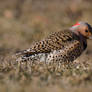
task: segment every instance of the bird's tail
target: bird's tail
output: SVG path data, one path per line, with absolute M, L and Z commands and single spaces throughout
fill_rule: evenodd
M 30 48 L 31 49 L 25 49 L 27 50 L 20 51 L 16 53 L 16 56 L 28 55 L 32 55 L 36 52 Z

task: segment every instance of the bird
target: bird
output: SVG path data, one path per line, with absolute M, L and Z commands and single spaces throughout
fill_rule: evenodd
M 16 59 L 18 60 L 16 61 L 31 61 L 36 62 L 34 61 L 43 62 L 47 62 L 45 63 L 52 62 L 72 62 L 78 58 L 85 50 L 87 47 L 87 39 L 92 39 L 92 29 L 91 25 L 86 22 L 81 22 L 83 21 L 75 23 L 73 26 L 72 26 L 66 29 L 58 31 L 59 32 L 55 32 L 51 34 L 46 38 L 40 41 L 36 42 L 30 46 L 30 48 L 19 52 L 15 54 L 20 57 Z

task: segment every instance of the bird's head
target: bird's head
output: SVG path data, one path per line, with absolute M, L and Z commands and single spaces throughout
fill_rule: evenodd
M 88 39 L 92 39 L 92 29 L 91 25 L 87 24 L 89 23 L 83 22 L 79 22 L 77 23 L 70 28 L 70 30 L 73 30 L 71 31 L 77 34 L 77 35 L 81 35 Z

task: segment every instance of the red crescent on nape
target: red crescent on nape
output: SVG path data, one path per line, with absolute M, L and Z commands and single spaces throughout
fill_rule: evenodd
M 72 26 L 77 26 L 81 24 L 79 23 L 77 23 L 74 25 Z

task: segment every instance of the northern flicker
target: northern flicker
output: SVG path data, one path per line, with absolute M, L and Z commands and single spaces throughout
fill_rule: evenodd
M 24 61 L 28 60 L 33 61 L 49 62 L 53 61 L 60 62 L 73 61 L 82 54 L 82 52 L 86 49 L 87 45 L 87 39 L 91 38 L 92 36 L 92 29 L 91 25 L 87 24 L 89 23 L 83 22 L 78 22 L 78 23 L 74 25 L 68 29 L 59 31 L 60 32 L 56 32 L 50 35 L 45 39 L 41 41 L 34 43 L 36 44 L 31 45 L 31 47 L 29 49 L 18 52 L 20 53 L 15 54 L 21 56 L 16 60 L 19 61 Z

